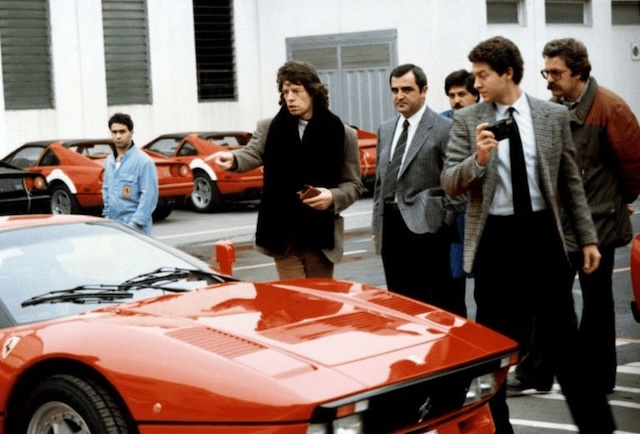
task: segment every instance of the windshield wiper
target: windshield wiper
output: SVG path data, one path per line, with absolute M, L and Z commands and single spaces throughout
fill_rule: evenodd
M 121 289 L 152 288 L 171 290 L 173 289 L 162 286 L 159 287 L 155 284 L 169 283 L 191 277 L 201 278 L 207 281 L 207 283 L 218 283 L 234 279 L 225 278 L 217 274 L 195 269 L 189 269 L 174 267 L 161 267 L 153 271 L 139 275 L 126 281 L 119 285 Z
M 50 303 L 69 302 L 81 304 L 89 302 L 96 303 L 110 302 L 121 299 L 132 298 L 133 294 L 126 290 L 121 289 L 116 285 L 81 285 L 74 288 L 62 290 L 53 291 L 29 298 L 21 303 L 22 307 L 32 306 L 45 303 Z
M 137 276 L 119 284 L 105 284 L 81 285 L 68 289 L 52 291 L 30 298 L 21 303 L 22 308 L 39 304 L 69 302 L 82 304 L 87 302 L 104 303 L 133 297 L 132 290 L 153 289 L 171 292 L 187 292 L 191 289 L 169 287 L 164 285 L 190 277 L 201 277 L 211 283 L 234 279 L 224 277 L 217 274 L 195 269 L 187 269 L 172 267 L 161 267 L 153 271 Z

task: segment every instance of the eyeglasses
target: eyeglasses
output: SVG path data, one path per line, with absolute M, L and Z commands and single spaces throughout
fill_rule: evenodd
M 544 69 L 540 71 L 541 74 L 544 79 L 548 79 L 549 76 L 556 80 L 560 78 L 561 77 L 563 73 L 567 71 L 567 69 L 563 70 L 556 69 L 552 69 L 548 70 Z

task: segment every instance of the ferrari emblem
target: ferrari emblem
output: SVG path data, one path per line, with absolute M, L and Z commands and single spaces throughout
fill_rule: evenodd
M 431 398 L 427 397 L 423 404 L 419 407 L 418 412 L 419 418 L 417 423 L 421 423 L 426 417 L 430 411 L 431 409 L 431 402 L 430 404 Z
M 12 336 L 3 343 L 2 347 L 1 356 L 3 360 L 6 360 L 7 358 L 13 350 L 17 345 L 21 338 L 17 336 Z
M 122 194 L 124 198 L 131 198 L 131 186 L 127 185 L 126 184 L 123 188 L 123 190 Z

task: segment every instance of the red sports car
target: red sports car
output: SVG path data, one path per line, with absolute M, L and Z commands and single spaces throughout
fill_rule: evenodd
M 371 193 L 373 193 L 376 172 L 377 144 L 377 134 L 372 132 L 354 127 L 357 131 L 362 181 L 365 188 Z
M 105 159 L 112 151 L 112 141 L 108 139 L 77 139 L 71 140 L 36 141 L 25 143 L 3 158 L 3 161 L 31 172 L 39 173 L 47 178 L 51 191 L 51 213 L 56 214 L 74 214 L 84 212 L 94 212 L 103 206 L 102 193 L 102 183 Z M 154 220 L 162 220 L 170 214 L 174 203 L 183 203 L 193 190 L 193 179 L 189 166 L 162 156 L 154 156 L 159 182 L 159 199 L 157 207 L 153 214 Z
M 634 318 L 638 322 L 640 322 L 640 234 L 635 237 L 632 243 L 630 261 L 631 276 L 634 299 L 631 303 L 631 308 Z
M 248 200 L 260 198 L 263 185 L 263 174 L 262 167 L 243 173 L 235 173 L 226 171 L 219 168 L 212 162 L 207 162 L 203 159 L 217 151 L 237 149 L 247 144 L 252 137 L 252 133 L 239 131 L 219 132 L 199 132 L 162 134 L 142 147 L 152 155 L 161 155 L 172 158 L 189 165 L 193 173 L 194 181 L 194 187 L 191 197 L 191 202 L 195 210 L 199 212 L 209 212 L 219 209 L 224 200 Z
M 247 434 L 416 433 L 487 434 L 495 432 L 487 402 L 505 380 L 508 370 L 517 360 L 517 343 L 476 323 L 382 289 L 353 282 L 327 279 L 308 279 L 247 283 L 214 273 L 206 263 L 125 226 L 96 217 L 73 215 L 0 217 L 0 434 L 30 433 L 139 434 Z

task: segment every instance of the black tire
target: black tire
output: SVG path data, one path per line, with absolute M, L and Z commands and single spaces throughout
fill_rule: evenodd
M 165 219 L 171 214 L 172 210 L 171 206 L 157 206 L 152 215 L 152 218 L 154 222 L 159 221 L 161 221 Z
M 76 433 L 81 434 L 134 434 L 138 431 L 133 427 L 125 413 L 107 391 L 94 381 L 60 373 L 45 379 L 35 388 L 27 399 L 23 406 L 24 412 L 20 420 L 20 426 L 18 432 L 29 434 Z
M 211 180 L 205 172 L 198 172 L 194 174 L 194 188 L 191 197 L 191 202 L 195 211 L 203 213 L 206 212 L 210 212 L 220 207 L 222 202 L 221 195 L 217 186 L 216 182 Z
M 80 214 L 80 208 L 75 197 L 64 184 L 56 184 L 51 187 L 51 214 Z

